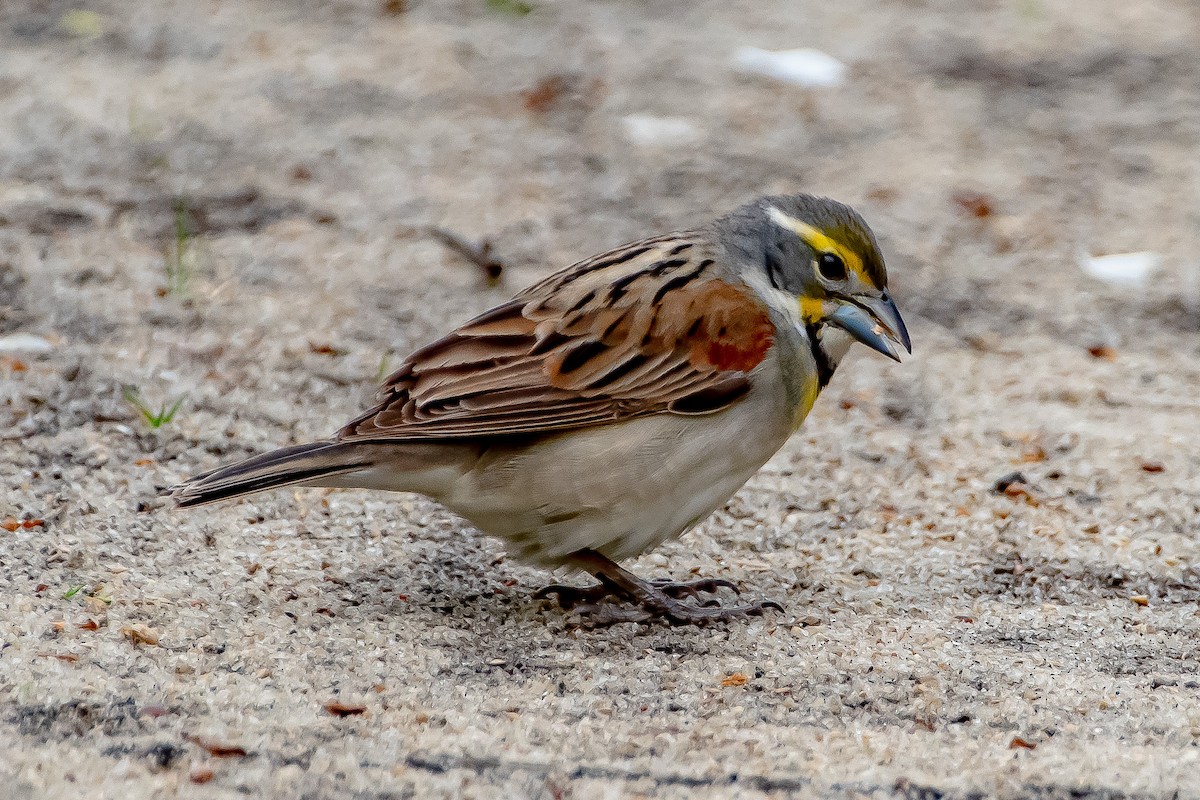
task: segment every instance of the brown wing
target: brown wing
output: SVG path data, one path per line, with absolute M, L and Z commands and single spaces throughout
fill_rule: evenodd
M 717 278 L 711 251 L 700 234 L 686 232 L 639 242 L 587 260 L 552 276 L 414 354 L 385 382 L 380 403 L 339 432 L 339 439 L 441 439 L 529 434 L 587 426 L 656 413 L 703 414 L 734 404 L 749 390 L 748 372 L 763 360 L 773 341 L 773 328 L 764 305 L 744 288 Z

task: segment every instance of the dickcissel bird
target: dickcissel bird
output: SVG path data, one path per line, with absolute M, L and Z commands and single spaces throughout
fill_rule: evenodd
M 773 602 L 729 607 L 698 596 L 733 584 L 713 579 L 678 583 L 643 580 L 616 564 L 686 532 L 724 504 L 798 429 L 854 340 L 898 361 L 897 345 L 911 352 L 910 337 L 887 288 L 885 265 L 875 238 L 860 215 L 844 204 L 806 194 L 760 198 L 704 226 L 626 244 L 559 271 L 412 354 L 385 382 L 378 403 L 327 440 L 284 448 L 192 478 L 170 490 L 178 506 L 192 506 L 289 485 L 416 492 L 434 499 L 508 545 L 518 557 L 545 567 L 573 566 L 595 575 L 601 583 L 585 589 L 554 584 L 541 592 L 598 623 L 659 617 L 678 625 L 762 614 Z

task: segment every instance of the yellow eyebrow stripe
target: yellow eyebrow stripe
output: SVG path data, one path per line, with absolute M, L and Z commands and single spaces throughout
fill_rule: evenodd
M 793 232 L 818 253 L 834 253 L 840 256 L 849 269 L 864 280 L 869 280 L 865 274 L 862 261 L 856 252 L 844 246 L 820 230 L 771 206 L 767 208 L 767 213 L 774 222 L 784 228 Z

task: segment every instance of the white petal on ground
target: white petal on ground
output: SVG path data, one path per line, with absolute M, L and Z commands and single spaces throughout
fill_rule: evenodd
M 771 78 L 804 87 L 832 87 L 840 85 L 844 80 L 847 68 L 845 64 L 832 56 L 816 49 L 806 48 L 782 51 L 769 51 L 754 47 L 743 47 L 736 50 L 733 56 L 734 64 L 742 71 Z
M 1135 252 L 1093 256 L 1083 254 L 1080 259 L 1081 268 L 1093 278 L 1112 284 L 1126 286 L 1139 286 L 1145 283 L 1150 276 L 1161 264 L 1162 258 L 1160 254 L 1150 251 Z
M 701 138 L 702 133 L 699 127 L 691 121 L 682 117 L 657 116 L 644 114 L 633 114 L 623 117 L 622 122 L 626 138 L 633 143 L 640 146 L 673 145 L 696 142 Z
M 54 349 L 53 343 L 43 337 L 28 333 L 15 333 L 0 337 L 0 352 L 28 352 L 37 353 L 48 352 Z

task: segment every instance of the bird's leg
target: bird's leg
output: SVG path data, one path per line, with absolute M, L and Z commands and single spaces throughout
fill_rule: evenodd
M 662 580 L 647 581 L 624 569 L 607 557 L 593 550 L 585 549 L 572 554 L 572 563 L 596 576 L 601 584 L 586 589 L 558 586 L 546 587 L 539 595 L 557 594 L 561 605 L 566 600 L 574 610 L 590 623 L 601 625 L 627 621 L 644 621 L 659 617 L 674 625 L 699 624 L 761 615 L 769 608 L 784 611 L 780 605 L 770 600 L 742 606 L 722 607 L 714 598 L 698 606 L 684 602 L 683 598 L 695 597 L 702 592 L 714 592 L 722 587 L 737 590 L 729 581 L 710 579 L 676 583 Z M 634 608 L 602 602 L 610 598 L 626 601 Z

